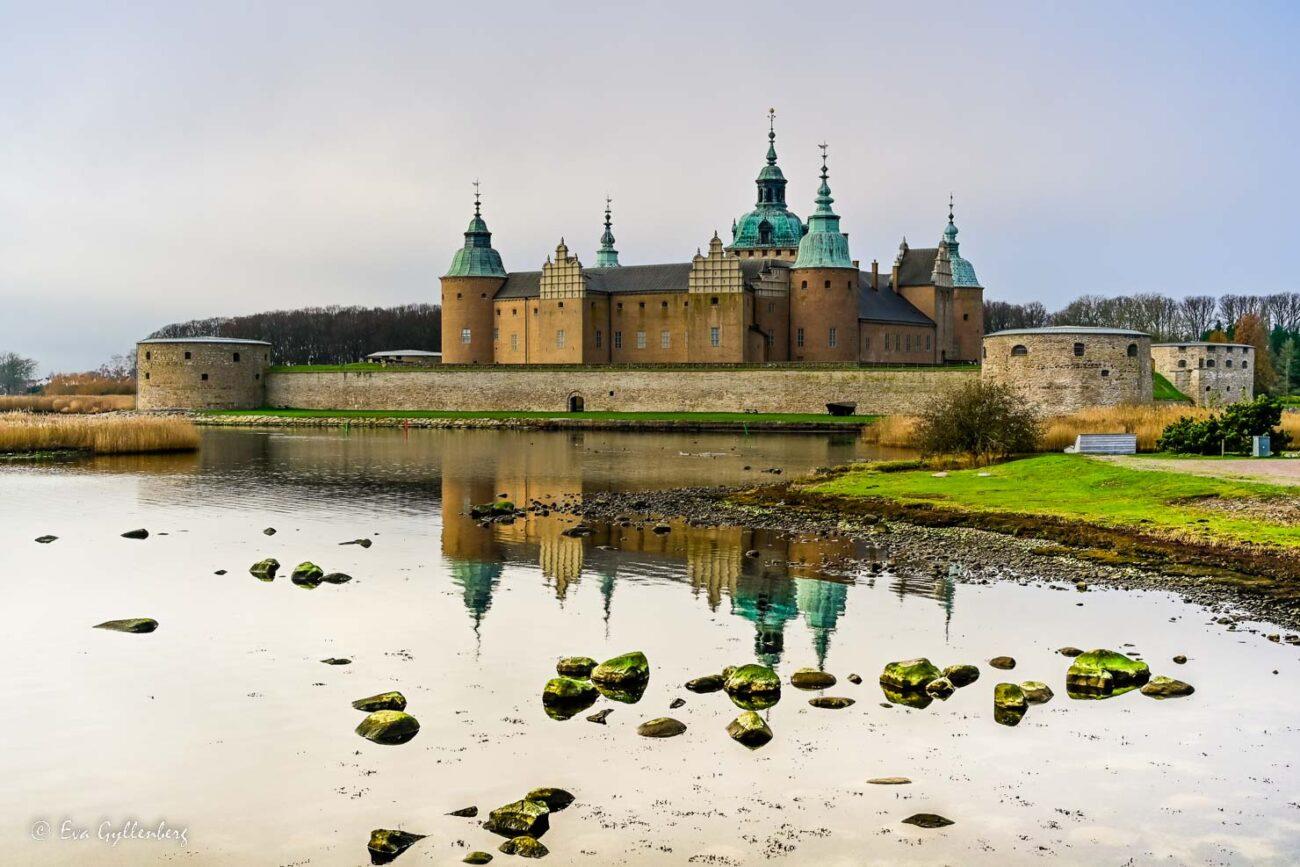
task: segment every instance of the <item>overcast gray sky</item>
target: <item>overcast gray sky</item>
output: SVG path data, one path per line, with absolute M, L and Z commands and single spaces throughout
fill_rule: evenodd
M 944 225 L 947 195 L 955 191 L 963 248 L 993 298 L 1060 305 L 1077 293 L 1269 291 L 1300 288 L 1295 263 L 1300 3 L 933 3 L 857 2 L 709 4 L 617 3 L 244 2 L 18 3 L 0 1 L 0 348 L 35 356 L 46 370 L 94 366 L 159 326 L 182 319 L 324 304 L 382 305 L 438 300 L 438 283 L 470 215 L 474 177 L 483 182 L 484 212 L 509 270 L 536 269 L 563 234 L 586 263 L 594 260 L 605 193 L 614 197 L 615 231 L 624 264 L 684 260 L 751 205 L 764 150 L 768 106 L 778 109 L 778 147 L 793 210 L 806 217 L 815 191 L 818 141 L 830 143 L 832 187 L 855 258 L 889 262 L 900 238 L 932 245 Z

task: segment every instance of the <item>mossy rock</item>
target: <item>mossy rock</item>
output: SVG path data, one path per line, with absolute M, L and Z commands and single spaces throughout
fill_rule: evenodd
M 484 865 L 489 863 L 493 858 L 492 854 L 482 851 L 472 851 L 462 859 L 463 863 L 474 865 Z
M 1141 688 L 1142 694 L 1158 699 L 1162 699 L 1188 696 L 1194 693 L 1194 687 L 1182 681 L 1161 675 L 1152 679 Z
M 687 729 L 685 724 L 673 718 L 663 717 L 643 722 L 637 729 L 637 734 L 644 737 L 655 738 L 670 738 L 683 734 Z
M 810 690 L 826 689 L 834 686 L 838 681 L 833 674 L 816 669 L 808 668 L 802 668 L 795 671 L 791 676 L 791 685 L 799 689 Z
M 357 710 L 364 711 L 368 713 L 383 710 L 404 711 L 407 705 L 405 697 L 398 691 L 389 691 L 353 701 L 351 706 Z
M 940 677 L 942 672 L 925 657 L 907 660 L 891 662 L 886 665 L 880 676 L 880 683 L 899 691 L 921 691 L 932 681 Z
M 917 709 L 923 709 L 927 707 L 934 701 L 934 697 L 923 689 L 917 690 L 901 690 L 881 683 L 882 693 L 890 703 Z
M 335 572 L 323 575 L 320 581 L 327 584 L 340 585 L 351 581 L 353 576 L 340 572 Z
M 144 634 L 154 632 L 159 625 L 157 621 L 151 618 L 129 618 L 123 619 L 106 621 L 96 625 L 92 628 L 136 634 Z
M 566 677 L 556 677 L 548 681 L 544 688 L 542 696 L 543 707 L 551 718 L 563 721 L 590 707 L 597 699 L 599 695 L 597 688 L 589 681 Z
M 1104 697 L 1122 694 L 1146 683 L 1150 678 L 1149 666 L 1144 662 L 1107 649 L 1096 649 L 1084 653 L 1075 658 L 1067 673 L 1067 691 L 1073 697 Z
M 725 678 L 720 675 L 706 675 L 689 680 L 685 685 L 685 688 L 692 692 L 699 694 L 703 694 L 715 692 L 724 688 L 725 682 Z
M 824 709 L 843 709 L 851 706 L 855 704 L 855 700 L 847 697 L 827 696 L 820 696 L 809 699 L 809 704 L 815 708 Z
M 930 695 L 941 700 L 945 700 L 951 696 L 955 691 L 955 687 L 949 679 L 941 677 L 929 682 L 925 688 L 925 692 Z
M 1043 704 L 1048 702 L 1054 697 L 1054 693 L 1046 683 L 1034 681 L 1021 682 L 1020 686 L 1025 696 L 1026 701 L 1030 704 Z
M 902 823 L 911 825 L 925 829 L 934 829 L 954 825 L 954 821 L 937 814 L 923 813 L 918 813 L 903 819 Z
M 325 573 L 320 567 L 313 563 L 307 561 L 299 564 L 291 574 L 291 581 L 296 585 L 310 587 L 318 586 L 321 582 Z
M 428 835 L 414 834 L 398 830 L 382 829 L 376 829 L 371 832 L 370 840 L 367 847 L 372 864 L 379 865 L 390 863 L 417 841 L 423 839 Z
M 525 800 L 536 801 L 545 804 L 552 813 L 564 810 L 574 802 L 575 798 L 573 794 L 561 788 L 553 787 L 539 787 L 531 791 L 525 796 Z
M 646 684 L 650 676 L 649 662 L 643 652 L 635 651 L 609 659 L 594 668 L 591 672 L 591 681 L 598 685 L 617 690 Z
M 537 839 L 526 835 L 522 835 L 503 842 L 498 850 L 505 854 L 515 855 L 525 858 L 542 858 L 549 854 L 547 847 Z
M 1016 668 L 1016 662 L 1014 658 L 1007 656 L 996 656 L 989 660 L 989 666 L 1003 670 L 1010 670 Z
M 1009 707 L 1005 707 L 994 705 L 994 718 L 997 723 L 1004 726 L 1013 727 L 1019 724 L 1026 714 L 1026 710 Z
M 492 810 L 483 827 L 491 832 L 510 838 L 526 835 L 536 838 L 542 836 L 549 828 L 549 808 L 544 802 L 522 799 Z
M 781 690 L 781 680 L 774 670 L 767 666 L 756 664 L 749 664 L 735 668 L 727 675 L 724 687 L 729 695 L 735 698 L 779 697 Z
M 266 558 L 254 564 L 250 569 L 250 574 L 262 581 L 273 581 L 281 564 L 274 558 Z
M 560 676 L 572 678 L 589 678 L 597 663 L 594 659 L 582 656 L 561 658 L 557 663 L 556 670 Z
M 1003 682 L 996 685 L 994 692 L 994 702 L 996 707 L 1024 712 L 1028 706 L 1027 698 L 1022 688 L 1016 684 Z
M 744 711 L 727 725 L 727 733 L 734 740 L 752 750 L 761 747 L 772 740 L 773 734 L 765 720 L 757 713 L 753 711 Z
M 381 710 L 369 714 L 356 728 L 357 734 L 376 743 L 386 745 L 396 745 L 406 743 L 416 736 L 420 727 L 418 721 L 412 716 L 401 711 L 391 710 Z
M 957 664 L 945 668 L 941 673 L 954 687 L 961 688 L 977 681 L 981 673 L 977 666 L 970 664 Z

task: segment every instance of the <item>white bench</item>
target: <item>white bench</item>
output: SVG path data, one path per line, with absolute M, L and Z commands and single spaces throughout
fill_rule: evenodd
M 1065 448 L 1066 453 L 1115 455 L 1128 455 L 1137 453 L 1137 438 L 1135 434 L 1081 434 L 1076 437 L 1075 445 Z

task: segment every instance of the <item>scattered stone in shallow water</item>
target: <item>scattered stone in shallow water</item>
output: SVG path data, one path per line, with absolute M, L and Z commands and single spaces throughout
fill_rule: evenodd
M 95 625 L 93 628 L 137 634 L 151 633 L 157 629 L 159 623 L 151 618 L 128 618 L 124 619 L 106 621 Z
M 685 688 L 695 693 L 710 693 L 723 689 L 725 682 L 724 678 L 720 675 L 706 675 L 689 680 L 685 685 Z
M 254 564 L 250 569 L 250 574 L 262 581 L 273 581 L 280 566 L 279 562 L 274 558 L 267 558 Z
M 404 711 L 407 705 L 405 697 L 399 691 L 389 691 L 353 701 L 351 706 L 357 710 L 368 712 L 387 710 Z
M 473 818 L 477 816 L 479 811 L 477 806 L 471 806 L 452 811 L 447 814 L 451 816 L 469 818 Z
M 1187 656 L 1180 654 L 1173 657 L 1172 661 L 1177 664 L 1185 664 L 1187 661 Z
M 483 825 L 485 829 L 502 836 L 512 838 L 525 834 L 535 837 L 541 837 L 549 828 L 549 809 L 544 802 L 522 799 L 492 810 L 488 819 Z
M 648 661 L 643 652 L 635 651 L 609 659 L 594 668 L 591 672 L 592 683 L 615 689 L 625 689 L 632 686 L 645 684 L 649 680 L 650 672 Z
M 926 829 L 933 829 L 953 825 L 954 821 L 946 818 L 937 814 L 923 813 L 918 813 L 902 820 L 902 823 L 907 824 Z
M 1149 666 L 1144 662 L 1107 649 L 1096 649 L 1085 653 L 1075 658 L 1067 673 L 1067 691 L 1072 697 L 1081 698 L 1107 697 L 1122 694 L 1146 683 L 1150 676 Z
M 364 548 L 368 548 L 372 545 L 372 540 L 365 538 L 361 538 L 340 543 L 338 544 L 342 546 L 356 545 Z
M 867 784 L 880 785 L 905 785 L 913 783 L 909 778 L 898 776 L 880 777 L 867 780 Z
M 594 659 L 582 656 L 566 657 L 559 660 L 556 665 L 557 674 L 565 677 L 576 678 L 588 678 L 597 664 Z
M 862 683 L 862 679 L 859 675 L 855 673 L 850 673 L 846 679 L 851 683 L 857 685 Z
M 1026 696 L 1022 688 L 1016 684 L 1003 682 L 996 685 L 994 693 L 994 705 L 1001 708 L 1024 711 L 1027 707 L 1028 703 Z
M 463 863 L 475 865 L 483 865 L 487 864 L 492 860 L 493 856 L 489 853 L 482 851 L 472 851 L 462 859 Z
M 880 683 L 899 691 L 922 691 L 928 683 L 940 677 L 940 671 L 926 658 L 889 662 L 880 675 Z
M 613 711 L 610 707 L 599 711 L 586 717 L 587 721 L 603 725 L 606 724 L 606 720 Z
M 418 721 L 412 716 L 401 711 L 389 710 L 381 710 L 369 714 L 356 728 L 356 734 L 381 745 L 397 745 L 406 743 L 416 736 L 420 727 Z
M 271 536 L 275 535 L 277 531 L 274 527 L 267 527 L 262 531 L 264 535 Z
M 545 804 L 552 813 L 564 810 L 574 802 L 575 796 L 568 791 L 557 787 L 539 787 L 531 791 L 525 796 L 525 800 L 536 801 Z
M 566 677 L 556 677 L 548 681 L 544 688 L 542 698 L 544 709 L 551 718 L 562 721 L 570 718 L 594 704 L 599 695 L 597 688 L 589 681 Z
M 989 660 L 990 666 L 1003 670 L 1010 670 L 1015 668 L 1016 664 L 1015 660 L 1008 656 L 998 656 Z
M 49 544 L 58 539 L 58 536 L 48 535 L 43 535 L 36 538 L 35 541 L 42 544 Z
M 669 709 L 678 709 L 686 704 L 685 700 L 679 697 L 673 700 L 670 704 Z
M 299 564 L 293 571 L 291 575 L 291 580 L 296 586 L 314 587 L 320 584 L 324 576 L 323 570 L 315 564 L 307 561 Z
M 131 530 L 121 534 L 122 538 L 139 540 L 143 540 L 149 538 L 149 532 L 144 528 Z
M 724 671 L 725 688 L 733 703 L 747 710 L 761 710 L 775 705 L 780 700 L 781 684 L 779 676 L 769 667 L 756 664 L 750 664 Z
M 821 709 L 841 709 L 846 708 L 854 704 L 856 700 L 846 697 L 820 696 L 809 699 L 809 704 L 814 707 Z
M 1152 679 L 1141 688 L 1142 694 L 1158 699 L 1189 696 L 1196 690 L 1189 684 L 1163 675 Z
M 687 728 L 685 724 L 675 719 L 667 717 L 662 717 L 643 722 L 636 730 L 639 736 L 654 738 L 668 738 L 677 736 L 684 733 Z
M 324 664 L 335 666 L 351 664 L 351 659 L 347 658 L 339 658 L 331 657 L 320 660 Z
M 219 569 L 214 571 L 214 575 L 218 575 L 219 576 L 227 574 L 227 570 L 223 569 Z
M 1025 696 L 1026 700 L 1029 704 L 1043 704 L 1048 702 L 1054 697 L 1054 693 L 1046 683 L 1035 681 L 1025 681 L 1020 684 L 1021 689 Z
M 926 693 L 942 700 L 949 698 L 955 691 L 955 687 L 951 681 L 944 677 L 940 677 L 927 684 L 925 688 Z
M 744 711 L 727 726 L 727 733 L 734 740 L 751 749 L 756 749 L 768 743 L 774 737 L 771 729 L 759 714 L 753 711 Z
M 1058 649 L 1057 653 L 1069 657 L 1077 657 L 1084 652 L 1082 649 L 1071 646 L 1067 646 Z
M 977 666 L 970 664 L 956 664 L 943 669 L 942 676 L 950 682 L 954 687 L 962 688 L 978 680 L 980 673 Z
M 917 709 L 924 709 L 934 702 L 934 698 L 923 689 L 913 689 L 901 690 L 882 683 L 881 688 L 888 701 L 881 703 L 881 707 L 892 708 L 895 704 Z
M 417 841 L 424 839 L 426 835 L 408 833 L 399 830 L 375 829 L 371 834 L 367 848 L 369 852 L 372 865 L 380 865 L 390 863 Z
M 833 687 L 837 682 L 836 677 L 830 673 L 810 668 L 802 668 L 795 671 L 791 677 L 791 684 L 796 688 L 808 690 L 817 690 Z
M 525 858 L 542 858 L 549 854 L 547 847 L 541 842 L 530 836 L 522 835 L 500 844 L 499 851 L 505 854 L 516 855 Z
M 321 582 L 330 584 L 339 585 L 352 581 L 352 576 L 345 573 L 337 572 L 333 573 L 328 573 L 322 576 Z

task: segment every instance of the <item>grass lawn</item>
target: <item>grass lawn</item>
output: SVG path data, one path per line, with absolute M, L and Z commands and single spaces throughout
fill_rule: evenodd
M 365 410 L 261 409 L 257 410 L 225 410 L 211 411 L 205 414 L 220 416 L 266 416 L 292 418 L 372 418 L 487 419 L 505 420 L 514 419 L 581 419 L 638 422 L 726 423 L 741 426 L 748 424 L 831 424 L 851 426 L 863 426 L 877 420 L 877 416 L 861 415 L 836 417 L 823 413 L 777 413 L 637 412 L 488 411 L 390 410 Z
M 1191 402 L 1190 398 L 1179 390 L 1166 378 L 1157 372 L 1153 372 L 1153 396 L 1154 400 L 1182 401 Z
M 1163 529 L 1204 539 L 1215 538 L 1300 546 L 1300 528 L 1267 522 L 1258 517 L 1202 508 L 1191 498 L 1212 497 L 1240 499 L 1295 496 L 1295 488 L 1153 470 L 1135 470 L 1084 456 L 1054 454 L 1031 457 L 976 470 L 952 471 L 942 478 L 929 469 L 884 473 L 867 467 L 810 487 L 813 493 L 858 497 L 883 498 L 905 503 L 925 503 L 977 512 L 998 512 L 1075 519 L 1104 526 L 1144 530 Z

